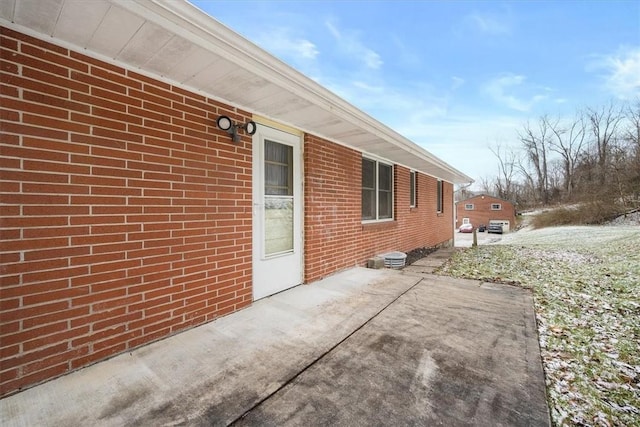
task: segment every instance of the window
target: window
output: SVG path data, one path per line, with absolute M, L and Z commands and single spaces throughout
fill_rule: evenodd
M 463 218 L 462 224 L 464 225 L 465 224 L 470 224 L 470 219 L 468 218 Z
M 390 219 L 393 217 L 393 166 L 370 159 L 362 158 L 362 221 Z
M 491 210 L 501 210 L 501 204 L 491 204 Z
M 439 180 L 437 182 L 437 212 L 442 214 L 443 210 L 443 181 Z
M 265 231 L 264 250 L 266 256 L 276 255 L 294 251 L 294 246 L 293 171 L 293 147 L 268 140 L 265 140 L 264 157 L 264 225 Z
M 270 141 L 265 140 L 265 195 L 290 196 L 293 194 L 293 169 L 292 165 L 293 151 L 293 147 Z
M 465 204 L 465 210 L 474 210 L 474 204 Z
M 410 174 L 410 207 L 416 207 L 417 205 L 417 172 L 411 171 Z

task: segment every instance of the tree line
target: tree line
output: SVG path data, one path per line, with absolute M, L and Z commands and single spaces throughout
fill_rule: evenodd
M 608 205 L 621 213 L 640 207 L 640 100 L 627 103 L 613 103 L 595 108 L 589 107 L 579 111 L 572 117 L 552 117 L 544 114 L 536 121 L 524 123 L 518 132 L 517 144 L 507 147 L 497 144 L 490 148 L 498 161 L 498 174 L 492 178 L 482 178 L 480 182 L 482 191 L 514 202 L 522 209 L 559 204 L 598 202 Z

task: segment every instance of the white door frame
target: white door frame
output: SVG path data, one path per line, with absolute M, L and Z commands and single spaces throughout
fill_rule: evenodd
M 303 283 L 303 174 L 302 139 L 300 135 L 296 135 L 258 124 L 256 132 L 253 136 L 253 182 L 252 186 L 253 214 L 253 299 L 256 300 Z M 293 147 L 293 247 L 292 251 L 269 256 L 265 254 L 265 180 L 264 153 L 265 139 Z

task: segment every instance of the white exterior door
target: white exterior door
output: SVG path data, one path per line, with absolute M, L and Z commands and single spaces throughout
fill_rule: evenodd
M 302 283 L 303 262 L 302 253 L 302 174 L 301 137 L 265 126 L 259 125 L 253 137 L 253 294 L 254 301 Z

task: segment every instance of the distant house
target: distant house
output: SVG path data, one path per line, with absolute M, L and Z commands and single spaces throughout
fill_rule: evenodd
M 237 34 L 185 1 L 111 0 L 81 1 L 47 0 L 11 0 L 0 7 L 2 54 L 1 129 L 2 203 L 0 374 L 0 396 L 11 393 L 246 307 L 254 301 L 299 284 L 313 282 L 342 269 L 366 265 L 367 259 L 385 252 L 448 245 L 453 241 L 453 185 L 473 180 Z
M 475 228 L 481 224 L 488 225 L 492 223 L 497 223 L 502 225 L 505 233 L 515 226 L 516 218 L 516 212 L 514 204 L 510 201 L 484 194 L 481 194 L 456 203 L 456 229 L 463 224 L 471 223 Z

